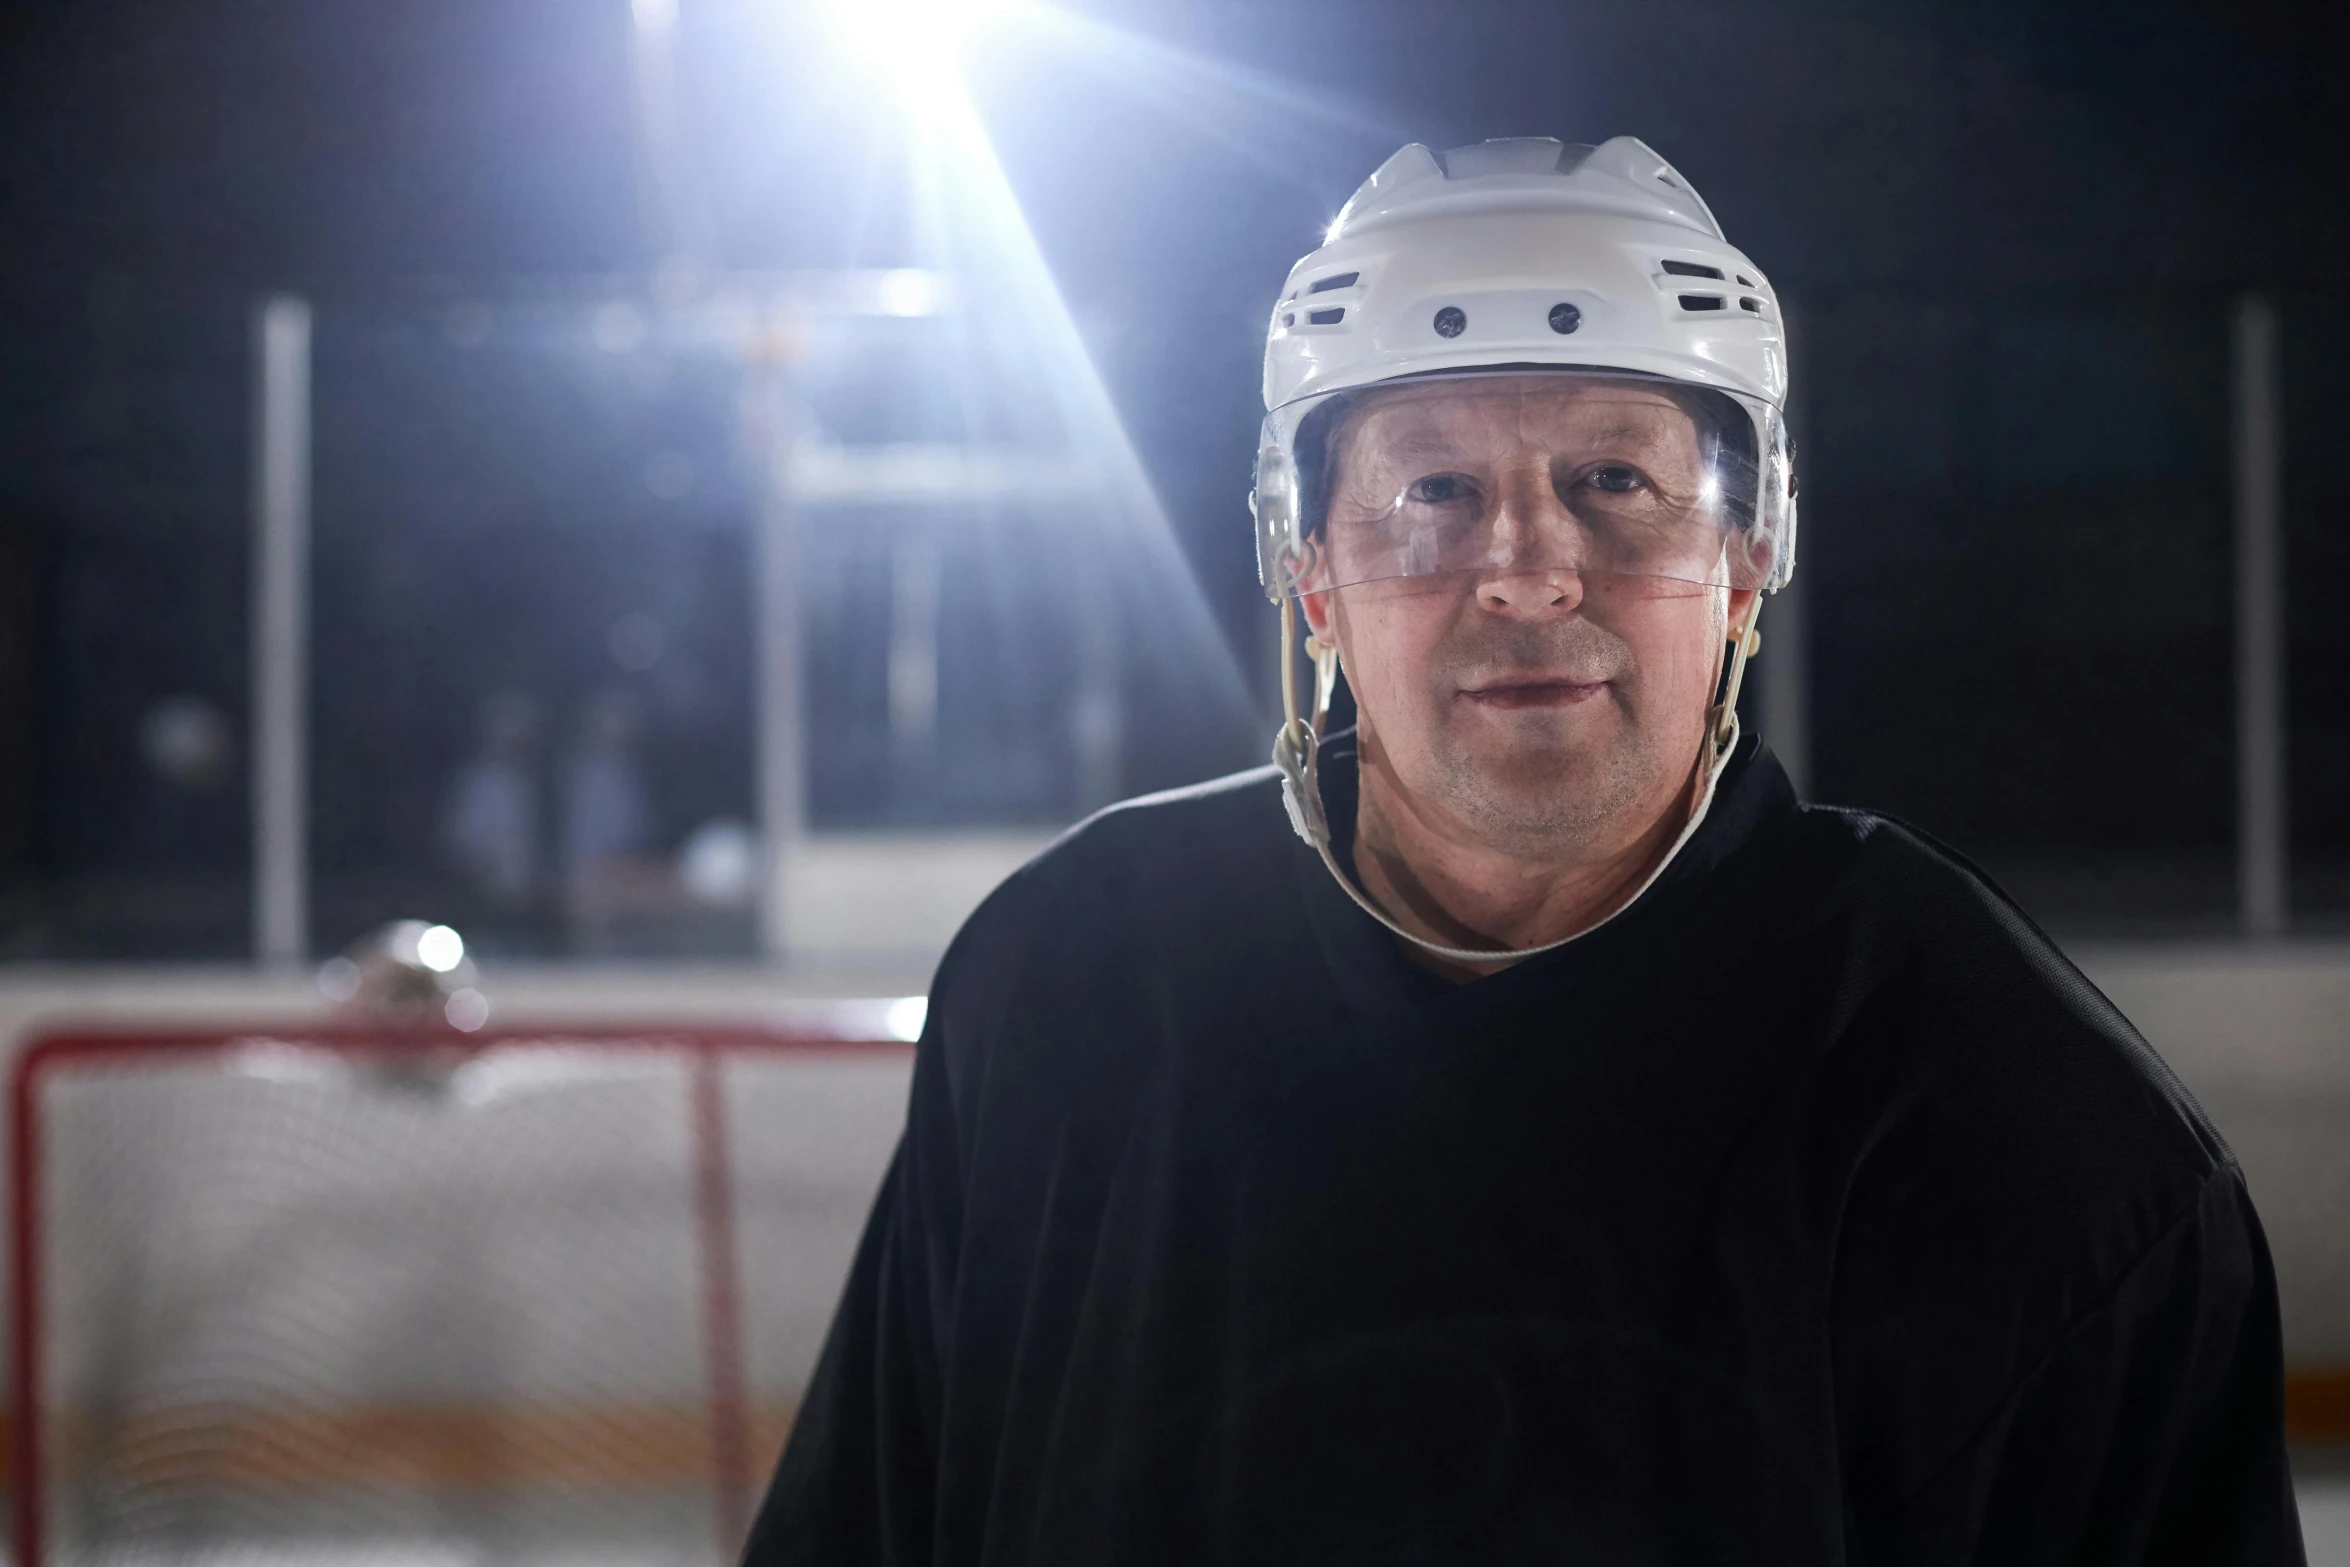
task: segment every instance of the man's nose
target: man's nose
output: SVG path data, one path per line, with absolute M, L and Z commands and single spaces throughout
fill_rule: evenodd
M 1478 600 L 1481 607 L 1491 612 L 1522 618 L 1557 618 L 1576 611 L 1584 596 L 1583 573 L 1567 566 L 1535 567 L 1501 567 L 1483 577 L 1478 583 Z
M 1547 464 L 1525 464 L 1510 472 L 1500 487 L 1499 507 L 1493 523 L 1491 569 L 1479 582 L 1479 602 L 1490 611 L 1521 616 L 1552 617 L 1572 612 L 1583 599 L 1583 582 L 1572 545 L 1576 524 L 1558 494 Z

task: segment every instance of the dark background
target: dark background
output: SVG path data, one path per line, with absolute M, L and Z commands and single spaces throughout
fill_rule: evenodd
M 1794 0 L 1773 4 L 1318 0 L 1312 3 L 1069 5 L 1078 21 L 993 28 L 971 62 L 973 92 L 1013 185 L 1228 640 L 1256 675 L 1270 615 L 1256 592 L 1245 505 L 1263 317 L 1278 282 L 1360 179 L 1405 139 L 1445 146 L 1495 135 L 1642 136 L 1685 172 L 1787 300 L 1796 336 L 1815 797 L 1894 810 L 1994 866 L 2033 910 L 2068 931 L 2189 931 L 2225 926 L 2234 905 L 2227 319 L 2246 290 L 2273 297 L 2284 318 L 2294 915 L 2304 929 L 2350 919 L 2350 679 L 2328 638 L 2350 504 L 2330 417 L 2332 371 L 2350 349 L 2340 72 L 2350 32 L 2344 7 Z M 17 5 L 0 28 L 0 943 L 15 955 L 224 955 L 243 950 L 243 783 L 165 801 L 132 755 L 138 714 L 161 692 L 191 692 L 241 716 L 245 689 L 246 310 L 260 292 L 293 288 L 357 320 L 380 302 L 517 296 L 648 275 L 677 241 L 655 218 L 632 109 L 626 0 L 251 0 Z M 740 496 L 706 490 L 697 532 L 620 510 L 574 538 L 548 531 L 564 503 L 534 479 L 338 542 L 329 514 L 366 515 L 369 463 L 397 466 L 398 387 L 376 379 L 344 419 L 320 404 L 320 597 L 359 604 L 404 571 L 424 582 L 394 613 L 321 616 L 319 748 L 321 872 L 396 879 L 467 719 L 424 676 L 435 628 L 508 618 L 501 669 L 563 664 L 583 684 L 614 610 L 658 577 L 705 675 L 699 714 L 668 740 L 742 774 Z M 683 136 L 704 263 L 736 269 L 897 265 L 913 253 L 893 196 L 909 179 L 901 116 L 784 0 L 682 0 Z M 519 415 L 484 373 L 481 415 L 529 425 L 496 445 L 590 490 L 611 434 L 585 409 Z M 465 582 L 433 582 L 434 528 L 505 540 Z M 1153 762 L 1135 786 L 1254 761 L 1220 741 Z

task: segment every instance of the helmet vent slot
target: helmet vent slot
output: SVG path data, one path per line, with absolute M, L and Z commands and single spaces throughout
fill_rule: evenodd
M 1736 280 L 1739 286 L 1746 288 L 1751 288 L 1756 286 L 1754 280 L 1742 274 L 1738 274 Z
M 1721 269 L 1705 264 L 1667 259 L 1660 263 L 1663 271 L 1668 275 L 1723 280 L 1726 276 Z
M 1346 312 L 1344 307 L 1313 310 L 1307 316 L 1308 324 L 1317 326 L 1336 325 L 1343 321 Z
M 1741 308 L 1749 313 L 1761 314 L 1763 309 L 1762 302 L 1753 296 L 1741 297 L 1739 303 Z
M 1307 291 L 1310 295 L 1353 286 L 1359 279 L 1360 273 L 1350 271 L 1329 276 L 1318 280 L 1311 284 Z
M 1684 294 L 1679 296 L 1678 302 L 1682 309 L 1689 311 L 1717 311 L 1725 308 L 1726 302 L 1722 296 L 1710 295 Z

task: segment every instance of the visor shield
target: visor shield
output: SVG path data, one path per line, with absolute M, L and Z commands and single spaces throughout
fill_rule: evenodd
M 1297 400 L 1268 415 L 1260 447 L 1256 494 L 1262 581 L 1273 598 L 1381 585 L 1386 592 L 1438 591 L 1470 579 L 1561 571 L 1585 575 L 1587 592 L 1660 593 L 1776 587 L 1791 560 L 1792 512 L 1785 435 L 1776 410 L 1758 400 L 1651 376 L 1564 369 L 1419 376 Z

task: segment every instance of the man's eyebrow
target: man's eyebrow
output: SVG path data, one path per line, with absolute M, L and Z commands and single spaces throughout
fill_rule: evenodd
M 1403 455 L 1452 453 L 1462 451 L 1463 443 L 1459 440 L 1437 432 L 1423 430 L 1404 434 L 1399 438 L 1379 443 L 1383 452 Z
M 1415 456 L 1447 454 L 1460 451 L 1463 443 L 1442 433 L 1424 428 L 1409 429 L 1392 436 L 1373 436 L 1363 432 L 1353 432 L 1341 454 L 1347 459 L 1377 462 L 1383 459 L 1408 458 Z
M 1622 441 L 1640 444 L 1654 445 L 1665 439 L 1667 434 L 1652 424 L 1616 423 L 1601 426 L 1586 432 L 1578 432 L 1576 438 L 1588 441 Z

